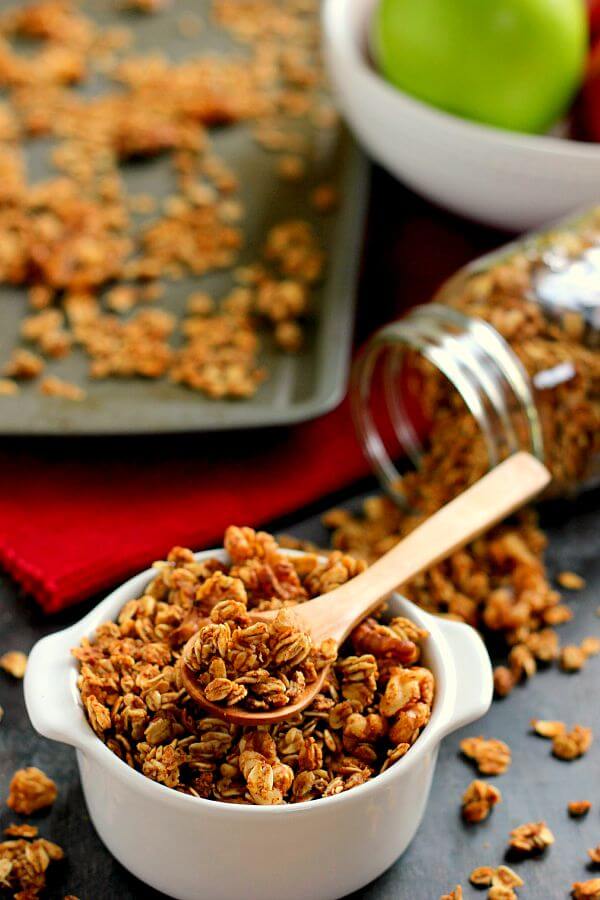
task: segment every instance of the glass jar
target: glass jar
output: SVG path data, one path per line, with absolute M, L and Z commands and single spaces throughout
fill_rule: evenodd
M 424 479 L 418 480 L 420 495 L 415 497 L 409 478 L 402 478 L 393 460 L 408 456 L 416 466 L 440 473 L 446 472 L 448 496 L 434 498 L 433 509 L 513 452 L 525 448 L 547 464 L 553 474 L 552 494 L 573 493 L 600 483 L 600 207 L 515 242 L 468 265 L 447 281 L 429 304 L 415 308 L 406 317 L 379 330 L 367 344 L 354 369 L 352 395 L 355 424 L 363 447 L 386 491 L 405 506 L 421 505 Z

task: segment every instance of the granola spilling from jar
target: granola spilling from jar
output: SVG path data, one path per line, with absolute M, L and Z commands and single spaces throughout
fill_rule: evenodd
M 159 14 L 167 4 L 155 2 L 115 4 L 110 27 L 98 21 L 95 6 L 70 0 L 39 0 L 5 9 L 0 16 L 0 80 L 5 95 L 0 108 L 0 283 L 27 289 L 29 310 L 20 323 L 19 346 L 0 365 L 0 397 L 15 398 L 30 380 L 43 395 L 77 401 L 85 399 L 85 385 L 64 381 L 61 361 L 77 352 L 87 358 L 89 379 L 127 378 L 164 379 L 214 398 L 250 398 L 268 374 L 261 360 L 261 348 L 270 341 L 284 354 L 300 350 L 315 288 L 323 273 L 326 260 L 312 212 L 327 214 L 335 204 L 335 187 L 324 182 L 312 191 L 298 187 L 293 217 L 270 218 L 261 238 L 245 227 L 247 179 L 243 166 L 221 156 L 210 136 L 215 127 L 236 126 L 273 158 L 273 178 L 295 160 L 295 181 L 308 177 L 309 188 L 322 170 L 315 165 L 336 124 L 319 57 L 318 4 L 286 0 L 240 3 L 236 0 L 207 0 L 198 7 L 204 19 L 182 21 L 183 34 L 209 26 L 230 50 L 189 53 L 181 61 L 135 49 L 134 17 L 118 18 L 127 6 Z M 197 287 L 202 276 L 228 272 L 217 294 L 202 308 L 169 294 L 169 283 L 188 277 Z M 160 158 L 168 159 L 172 169 L 150 195 L 137 192 L 135 165 Z M 34 183 L 29 176 L 30 155 L 39 156 L 40 138 L 52 143 L 45 160 L 51 177 Z M 31 53 L 22 53 L 21 41 L 29 42 Z
M 352 632 L 326 676 L 323 687 L 308 708 L 269 728 L 242 728 L 204 713 L 182 688 L 180 669 L 183 647 L 209 615 L 217 625 L 232 604 L 240 604 L 244 610 L 286 609 L 336 588 L 365 568 L 350 557 L 337 552 L 322 562 L 314 554 L 290 557 L 282 553 L 273 536 L 247 528 L 229 527 L 224 537 L 230 564 L 214 559 L 196 561 L 191 551 L 175 547 L 164 562 L 155 564 L 156 574 L 142 596 L 125 604 L 116 621 L 101 625 L 91 640 L 85 639 L 73 652 L 80 665 L 79 687 L 85 713 L 96 734 L 121 759 L 150 778 L 185 794 L 223 801 L 264 805 L 299 802 L 331 796 L 355 787 L 382 772 L 406 754 L 430 719 L 435 689 L 432 671 L 420 664 L 421 646 L 428 634 L 408 619 L 397 617 L 384 622 L 369 617 Z M 228 678 L 229 683 L 243 685 L 255 705 L 267 702 L 246 672 L 239 678 Z M 234 652 L 253 656 L 254 649 L 240 646 Z M 255 674 L 263 665 L 257 657 L 253 662 Z

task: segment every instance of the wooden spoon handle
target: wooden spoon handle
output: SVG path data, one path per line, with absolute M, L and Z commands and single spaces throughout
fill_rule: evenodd
M 526 452 L 519 452 L 506 460 L 424 522 L 364 572 L 330 594 L 326 594 L 306 605 L 307 615 L 310 609 L 311 630 L 315 639 L 334 637 L 340 642 L 345 638 L 355 623 L 371 612 L 393 590 L 421 572 L 447 557 L 516 510 L 542 490 L 550 481 L 550 472 L 536 459 Z M 296 610 L 302 614 L 302 605 Z

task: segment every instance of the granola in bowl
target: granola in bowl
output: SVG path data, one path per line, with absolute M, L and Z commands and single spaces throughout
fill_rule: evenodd
M 90 641 L 86 637 L 73 652 L 81 667 L 78 684 L 85 713 L 93 730 L 113 753 L 147 777 L 184 794 L 232 803 L 266 805 L 299 802 L 332 796 L 365 783 L 406 754 L 430 719 L 435 689 L 433 673 L 419 662 L 426 631 L 407 618 L 396 617 L 384 622 L 371 617 L 361 623 L 341 648 L 321 691 L 306 710 L 267 728 L 241 728 L 204 713 L 188 696 L 181 684 L 180 663 L 183 647 L 207 618 L 218 619 L 230 603 L 240 603 L 244 609 L 285 609 L 333 589 L 361 571 L 364 565 L 338 552 L 323 560 L 314 555 L 289 556 L 281 551 L 273 536 L 247 528 L 229 527 L 225 533 L 226 564 L 215 558 L 196 560 L 190 549 L 174 548 L 164 562 L 155 563 L 156 574 L 140 598 L 126 602 L 116 621 L 102 624 Z M 253 691 L 254 702 L 265 701 Z

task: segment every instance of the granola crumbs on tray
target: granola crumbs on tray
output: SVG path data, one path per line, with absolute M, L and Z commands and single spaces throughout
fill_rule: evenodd
M 0 656 L 0 668 L 15 678 L 20 680 L 24 678 L 27 664 L 27 655 L 21 651 L 10 651 Z
M 253 609 L 285 610 L 310 598 L 327 593 L 362 570 L 365 566 L 338 552 L 322 562 L 315 556 L 286 557 L 272 536 L 249 528 L 229 527 L 224 542 L 232 563 L 226 565 L 213 558 L 198 563 L 189 549 L 173 548 L 164 562 L 155 563 L 156 574 L 143 596 L 124 605 L 116 622 L 101 624 L 91 642 L 86 639 L 73 652 L 80 665 L 79 686 L 84 710 L 94 731 L 118 757 L 150 778 L 185 794 L 228 802 L 266 805 L 298 802 L 331 796 L 359 785 L 387 769 L 406 754 L 430 719 L 435 684 L 431 672 L 418 663 L 425 632 L 401 616 L 384 622 L 370 617 L 352 632 L 327 676 L 322 690 L 305 711 L 266 729 L 240 729 L 205 713 L 181 689 L 179 664 L 183 647 L 207 618 L 224 633 L 229 633 L 228 617 Z M 262 680 L 259 652 L 265 637 L 260 633 L 256 642 L 246 639 L 227 656 L 224 667 L 249 666 L 249 671 L 226 681 L 247 691 L 253 703 L 265 703 L 276 679 Z M 208 665 L 221 670 L 212 680 L 222 685 L 222 667 L 215 656 Z M 279 683 L 272 697 L 282 694 Z
M 16 771 L 11 779 L 7 801 L 8 806 L 16 812 L 23 815 L 27 815 L 52 805 L 56 800 L 58 792 L 55 782 L 37 767 L 30 767 Z
M 495 787 L 484 781 L 478 780 L 474 780 L 469 786 L 465 792 L 462 799 L 462 816 L 465 821 L 471 824 L 478 823 L 485 820 L 489 815 L 494 806 L 502 801 L 502 796 L 500 791 Z
M 460 744 L 461 753 L 474 761 L 482 774 L 493 775 L 499 775 L 505 773 L 511 764 L 511 752 L 509 746 L 501 740 L 495 739 L 488 739 L 478 736 L 463 739 Z
M 154 302 L 165 289 L 159 281 L 231 270 L 231 280 L 247 237 L 238 172 L 217 154 L 209 139 L 212 127 L 247 123 L 249 138 L 280 155 L 273 164 L 284 178 L 297 181 L 310 166 L 321 130 L 336 127 L 336 114 L 326 101 L 327 89 L 319 51 L 317 9 L 292 2 L 241 5 L 218 0 L 211 3 L 213 23 L 243 45 L 242 52 L 194 55 L 180 63 L 159 55 L 122 54 L 134 37 L 129 29 L 105 29 L 69 3 L 41 0 L 36 4 L 13 7 L 0 16 L 0 61 L 7 98 L 0 120 L 0 245 L 0 282 L 27 289 L 32 314 L 22 320 L 21 340 L 32 348 L 17 347 L 5 373 L 8 378 L 37 379 L 46 360 L 66 357 L 75 347 L 89 358 L 89 377 L 166 379 L 212 398 L 248 399 L 269 374 L 257 361 L 266 335 L 282 353 L 295 353 L 302 347 L 312 291 L 323 275 L 326 257 L 315 229 L 304 218 L 276 222 L 251 245 L 252 258 L 244 267 L 261 273 L 248 289 L 244 308 L 232 309 L 228 296 L 219 298 L 212 318 L 197 331 L 196 310 L 176 315 L 171 328 L 157 335 L 152 328 L 129 327 L 128 313 L 141 303 Z M 128 194 L 121 166 L 131 161 L 169 156 L 176 185 L 158 211 L 153 196 Z M 58 172 L 40 183 L 28 183 L 25 154 L 28 140 L 41 136 L 55 142 L 49 161 Z M 305 296 L 301 306 L 265 310 L 261 297 L 267 288 L 293 281 Z M 121 6 L 153 14 L 169 4 L 167 0 L 122 0 Z M 175 22 L 182 36 L 190 37 L 203 28 L 200 18 L 186 13 Z M 88 95 L 78 90 L 95 72 L 111 81 L 100 94 Z M 40 47 L 29 60 L 11 42 L 18 37 L 34 38 Z M 50 380 L 41 392 L 73 399 L 81 398 Z M 333 185 L 320 189 L 320 210 L 333 205 Z M 9 396 L 15 390 L 3 382 L 2 395 Z
M 524 855 L 531 855 L 542 853 L 548 847 L 554 843 L 554 836 L 544 821 L 527 823 L 519 826 L 511 831 L 510 836 L 509 847 L 518 853 Z
M 586 801 L 571 801 L 568 805 L 568 813 L 571 818 L 581 818 L 587 815 L 590 810 L 592 805 L 590 801 L 584 800 Z

